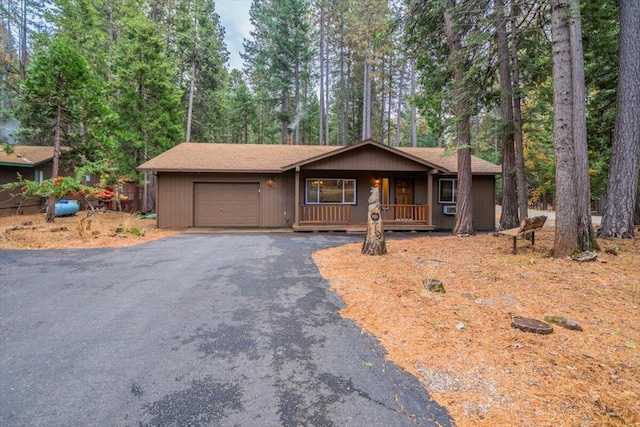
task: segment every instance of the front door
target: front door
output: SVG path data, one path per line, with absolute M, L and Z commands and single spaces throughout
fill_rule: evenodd
M 400 220 L 412 220 L 413 216 L 414 190 L 413 179 L 399 178 L 395 180 L 395 201 L 396 205 L 395 212 L 395 219 Z

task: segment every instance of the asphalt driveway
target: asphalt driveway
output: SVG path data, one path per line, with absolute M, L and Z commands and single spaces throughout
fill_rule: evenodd
M 376 340 L 337 313 L 344 304 L 328 287 L 311 260 L 313 250 L 362 239 L 346 235 L 253 234 L 208 235 L 181 235 L 132 248 L 46 251 L 0 251 L 0 426 L 199 426 L 415 426 L 452 425 L 447 412 L 432 400 L 416 379 L 384 359 L 384 351 Z

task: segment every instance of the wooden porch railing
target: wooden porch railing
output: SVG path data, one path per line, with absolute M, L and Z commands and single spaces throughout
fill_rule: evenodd
M 352 224 L 352 205 L 320 205 L 300 205 L 299 220 L 300 224 Z M 412 205 L 389 204 L 381 206 L 383 221 L 400 223 L 409 222 L 418 222 L 430 225 L 428 205 Z
M 429 223 L 429 212 L 428 205 L 400 204 L 387 204 L 381 206 L 382 215 L 383 221 L 404 222 L 418 222 Z
M 351 205 L 300 205 L 300 224 L 351 224 Z

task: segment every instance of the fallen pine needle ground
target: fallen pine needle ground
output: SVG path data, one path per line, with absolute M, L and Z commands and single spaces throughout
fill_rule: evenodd
M 80 248 L 119 247 L 135 245 L 177 234 L 178 230 L 170 230 L 157 228 L 155 219 L 140 219 L 138 215 L 112 211 L 97 211 L 87 218 L 88 211 L 81 211 L 74 216 L 56 217 L 53 223 L 47 223 L 45 213 L 0 217 L 0 249 L 59 249 Z
M 452 236 L 403 238 L 387 237 L 388 255 L 372 257 L 360 254 L 361 243 L 317 251 L 314 260 L 323 276 L 347 304 L 341 315 L 355 320 L 363 329 L 377 337 L 388 352 L 387 357 L 417 377 L 437 401 L 448 409 L 457 426 L 640 426 L 640 239 L 599 240 L 602 250 L 595 261 L 582 263 L 547 256 L 553 244 L 553 227 L 537 232 L 534 252 L 526 241 L 518 240 L 518 255 L 511 254 L 511 239 L 488 234 L 462 238 Z M 512 315 L 543 320 L 547 316 L 563 316 L 578 323 L 584 331 L 569 330 L 554 324 L 551 335 L 538 335 L 511 328 Z M 429 292 L 422 283 L 430 278 L 443 281 L 446 293 Z

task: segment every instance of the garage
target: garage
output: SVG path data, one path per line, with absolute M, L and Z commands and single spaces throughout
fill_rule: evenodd
M 194 185 L 194 226 L 199 227 L 259 227 L 260 188 L 258 183 L 196 183 Z

